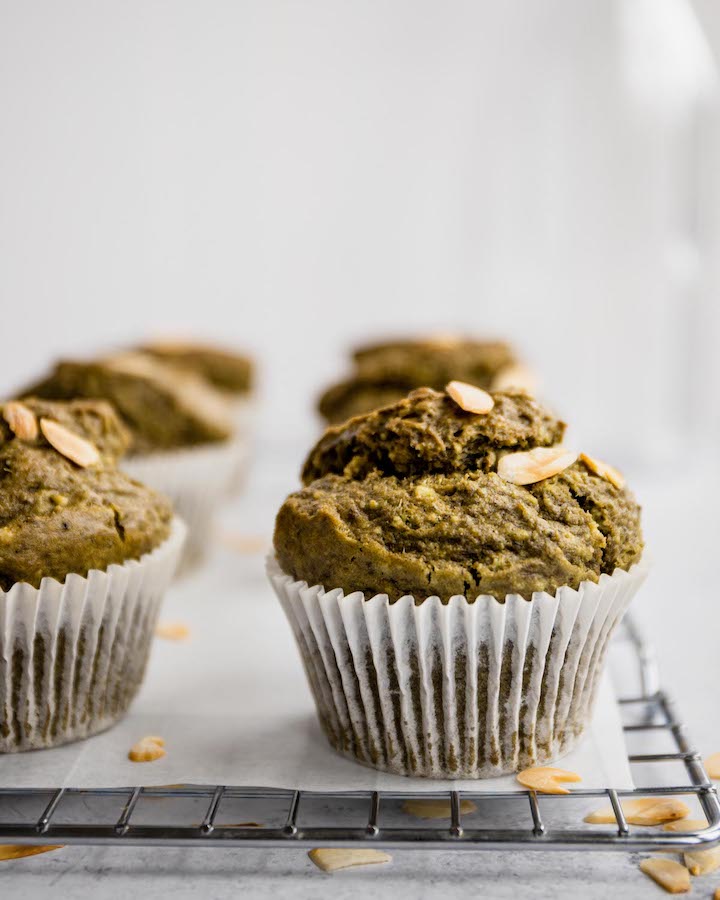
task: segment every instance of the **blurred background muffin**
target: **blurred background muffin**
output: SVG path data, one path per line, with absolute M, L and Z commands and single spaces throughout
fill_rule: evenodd
M 125 352 L 88 361 L 62 361 L 42 380 L 26 389 L 22 394 L 54 399 L 101 398 L 111 402 L 131 435 L 128 452 L 121 465 L 125 471 L 171 498 L 176 511 L 188 526 L 188 536 L 181 567 L 183 572 L 203 558 L 212 538 L 214 512 L 232 492 L 240 465 L 244 463 L 247 451 L 243 439 L 237 436 L 230 406 L 224 396 L 202 377 L 187 369 L 139 352 Z
M 519 362 L 513 349 L 508 343 L 448 335 L 438 335 L 425 338 L 410 338 L 370 344 L 356 349 L 352 355 L 354 369 L 347 378 L 329 387 L 318 400 L 318 411 L 328 423 L 340 423 L 351 417 L 395 402 L 412 390 L 424 386 L 442 390 L 450 380 L 460 380 L 487 389 L 498 389 L 510 387 L 534 389 L 534 380 L 528 369 Z
M 0 696 L 0 753 L 47 747 L 88 736 L 110 726 L 126 711 L 142 681 L 161 598 L 178 562 L 185 531 L 167 499 L 117 469 L 117 460 L 129 444 L 130 435 L 107 402 L 85 400 L 58 402 L 30 398 L 22 402 L 13 401 L 0 405 L 0 468 L 4 472 L 0 500 L 0 682 L 5 686 Z
M 249 396 L 253 385 L 253 362 L 249 356 L 213 344 L 199 343 L 183 340 L 164 339 L 146 343 L 140 346 L 141 351 L 162 360 L 192 371 L 206 379 L 218 390 L 228 395 L 228 398 L 236 399 Z

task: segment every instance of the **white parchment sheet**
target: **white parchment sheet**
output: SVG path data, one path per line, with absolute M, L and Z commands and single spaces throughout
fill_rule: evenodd
M 181 642 L 156 639 L 144 685 L 127 718 L 105 733 L 82 742 L 55 749 L 0 756 L 0 787 L 108 787 L 194 783 L 279 787 L 312 790 L 373 789 L 427 791 L 450 788 L 475 791 L 522 790 L 512 776 L 483 780 L 449 781 L 408 778 L 377 772 L 334 754 L 316 723 L 313 703 L 289 627 L 264 572 L 265 549 L 246 556 L 218 545 L 207 567 L 170 588 L 160 615 L 161 622 L 180 621 L 190 626 L 190 638 Z M 607 675 L 601 685 L 593 724 L 582 743 L 559 763 L 583 776 L 582 787 L 633 787 L 618 712 Z M 131 745 L 144 735 L 159 735 L 166 740 L 167 757 L 152 763 L 131 763 L 126 756 Z

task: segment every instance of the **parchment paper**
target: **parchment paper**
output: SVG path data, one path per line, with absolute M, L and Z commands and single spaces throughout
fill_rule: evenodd
M 513 777 L 460 781 L 412 779 L 377 772 L 336 755 L 329 747 L 316 722 L 314 708 L 288 624 L 264 575 L 264 557 L 269 544 L 248 554 L 230 550 L 218 543 L 207 568 L 176 584 L 167 595 L 160 617 L 161 621 L 180 621 L 190 626 L 190 638 L 179 643 L 156 639 L 145 683 L 127 718 L 109 731 L 88 740 L 56 749 L 0 756 L 0 787 L 110 787 L 188 783 L 261 786 L 323 790 L 371 789 L 425 791 L 448 789 L 481 791 L 522 790 Z M 562 760 L 561 765 L 581 774 L 583 787 L 631 788 L 632 784 L 617 707 L 608 677 L 603 678 L 593 723 L 583 742 Z M 145 735 L 159 735 L 166 740 L 167 757 L 152 763 L 131 763 L 126 756 L 131 745 Z

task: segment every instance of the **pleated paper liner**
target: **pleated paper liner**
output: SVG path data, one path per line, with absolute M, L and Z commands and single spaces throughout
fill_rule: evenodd
M 81 739 L 106 729 L 124 715 L 142 683 L 161 600 L 177 566 L 186 532 L 183 522 L 175 518 L 170 536 L 157 549 L 137 560 L 109 566 L 107 570 L 91 570 L 86 577 L 70 573 L 62 583 L 50 578 L 43 579 L 38 589 L 21 582 L 0 593 L 0 753 L 51 747 Z
M 188 572 L 202 562 L 213 539 L 215 513 L 230 497 L 247 460 L 247 441 L 239 436 L 232 440 L 169 451 L 129 457 L 122 460 L 120 466 L 130 476 L 162 493 L 170 499 L 176 512 L 187 525 L 188 535 L 177 574 Z
M 273 556 L 268 562 L 268 573 L 292 628 L 313 694 L 320 722 L 334 749 L 367 765 L 391 773 L 415 776 L 476 779 L 506 774 L 553 761 L 571 750 L 589 723 L 609 639 L 648 572 L 645 562 L 601 576 L 598 583 L 583 582 L 577 590 L 562 586 L 554 595 L 536 591 L 530 600 L 508 594 L 503 603 L 486 594 L 471 602 L 457 595 L 444 604 L 435 596 L 418 603 L 409 595 L 392 604 L 384 594 L 366 600 L 361 592 L 344 595 L 341 589 L 325 591 L 321 586 L 311 587 L 284 574 Z

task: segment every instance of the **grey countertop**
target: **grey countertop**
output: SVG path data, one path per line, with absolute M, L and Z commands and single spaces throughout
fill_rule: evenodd
M 290 896 L 294 898 L 350 898 L 371 892 L 376 898 L 440 898 L 468 893 L 472 897 L 513 898 L 519 896 L 585 898 L 652 898 L 664 893 L 638 870 L 639 854 L 591 852 L 552 852 L 394 851 L 392 864 L 327 874 L 316 869 L 303 850 L 209 850 L 67 847 L 51 853 L 0 863 L 1 896 L 36 898 L 60 897 L 85 898 L 138 896 L 144 900 L 169 896 L 214 898 Z M 712 508 L 720 499 L 720 483 L 715 472 L 699 465 L 680 472 L 658 473 L 646 483 L 633 482 L 644 505 L 646 536 L 655 563 L 652 575 L 635 604 L 635 615 L 658 652 L 663 684 L 672 694 L 695 742 L 704 755 L 720 749 L 717 691 L 720 680 L 720 612 L 715 583 L 718 531 Z M 291 486 L 294 469 L 266 460 L 253 479 L 251 491 L 226 516 L 249 533 L 269 534 L 277 502 Z M 720 871 L 693 881 L 693 895 L 709 897 L 720 884 Z

